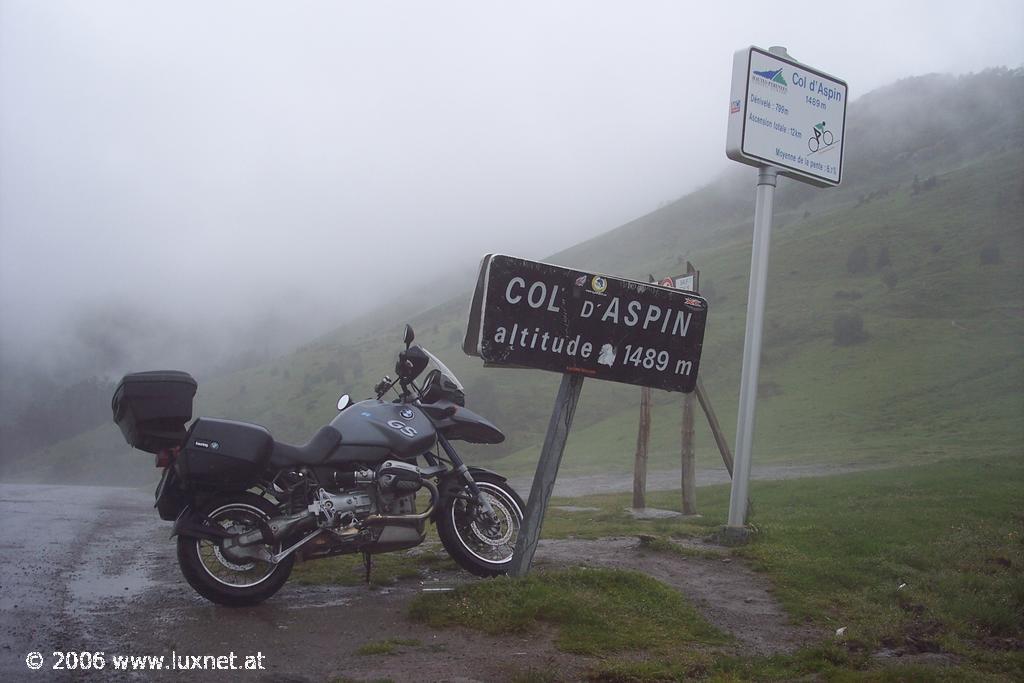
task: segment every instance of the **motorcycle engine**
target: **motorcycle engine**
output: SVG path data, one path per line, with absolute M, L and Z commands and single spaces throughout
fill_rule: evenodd
M 335 493 L 328 492 L 322 488 L 317 493 L 316 507 L 319 518 L 324 526 L 336 526 L 342 523 L 345 518 L 351 519 L 350 515 L 362 516 L 372 511 L 372 501 L 370 495 L 364 490 L 352 490 Z
M 378 467 L 375 476 L 369 471 L 355 473 L 354 481 L 376 482 L 379 502 L 382 514 L 406 515 L 415 513 L 415 494 L 423 485 L 421 472 L 417 466 L 401 461 L 388 460 Z M 316 500 L 309 510 L 317 515 L 320 525 L 324 527 L 348 527 L 358 519 L 377 511 L 373 496 L 368 488 L 344 489 L 334 493 L 321 488 L 316 493 Z
M 383 463 L 377 470 L 377 482 L 381 493 L 393 492 L 401 494 L 413 493 L 421 488 L 423 484 L 420 469 L 416 466 L 405 462 L 388 460 Z
M 416 513 L 416 492 L 423 486 L 421 472 L 417 466 L 401 461 L 389 461 L 383 463 L 377 470 L 377 482 L 382 513 L 392 515 L 410 515 Z

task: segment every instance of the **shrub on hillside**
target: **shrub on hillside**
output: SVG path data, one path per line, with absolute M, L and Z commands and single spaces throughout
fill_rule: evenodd
M 882 280 L 889 290 L 893 289 L 898 282 L 898 277 L 895 271 L 891 269 L 886 269 L 882 274 Z
M 846 265 L 847 269 L 850 274 L 858 274 L 866 271 L 869 264 L 869 255 L 866 247 L 862 245 L 852 249 L 848 255 Z
M 933 175 L 930 176 L 923 182 L 919 180 L 917 175 L 915 175 L 911 187 L 912 196 L 924 191 L 930 190 L 938 186 L 939 183 L 937 178 Z
M 891 261 L 890 262 L 889 250 L 888 246 L 880 246 L 876 260 L 876 268 L 881 269 L 890 265 Z
M 346 375 L 344 369 L 337 360 L 331 360 L 326 365 L 323 372 L 324 377 L 328 380 L 336 380 L 343 383 L 346 381 Z
M 862 316 L 856 312 L 845 312 L 840 314 L 835 318 L 833 328 L 834 340 L 834 344 L 838 346 L 849 346 L 861 343 L 867 339 L 867 335 L 864 329 L 864 324 Z
M 981 265 L 993 265 L 1001 262 L 1001 253 L 998 245 L 994 244 L 989 244 L 982 247 L 979 253 L 980 261 Z

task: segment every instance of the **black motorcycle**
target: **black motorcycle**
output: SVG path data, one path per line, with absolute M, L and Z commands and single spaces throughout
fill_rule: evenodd
M 256 424 L 200 417 L 187 428 L 197 384 L 188 373 L 171 371 L 126 374 L 111 400 L 114 420 L 131 446 L 156 454 L 156 466 L 163 469 L 154 504 L 163 520 L 174 521 L 178 560 L 184 577 L 197 592 L 213 602 L 231 606 L 254 605 L 274 595 L 286 581 L 297 557 L 303 560 L 363 552 L 369 573 L 371 555 L 414 547 L 424 540 L 426 523 L 433 520 L 444 548 L 462 568 L 484 578 L 507 572 L 526 506 L 501 475 L 465 464 L 450 442 L 500 443 L 505 437 L 495 425 L 465 407 L 464 388 L 452 372 L 426 349 L 412 344 L 414 332 L 406 325 L 405 349 L 399 353 L 393 381 L 386 375 L 375 388 L 376 398 L 354 403 L 344 394 L 338 402 L 339 414 L 301 447 L 276 441 L 266 429 Z M 383 400 L 392 389 L 399 395 L 392 401 Z M 421 384 L 415 382 L 429 368 Z

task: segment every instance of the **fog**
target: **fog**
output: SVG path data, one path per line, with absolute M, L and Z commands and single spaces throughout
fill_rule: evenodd
M 394 3 L 112 2 L 75 3 L 2 0 L 0 4 L 0 342 L 7 395 L 16 380 L 41 370 L 89 376 L 166 365 L 212 371 L 251 352 L 274 354 L 397 297 L 447 298 L 464 273 L 467 289 L 480 254 L 496 251 L 537 258 L 617 226 L 708 182 L 728 167 L 723 150 L 732 52 L 748 45 L 786 45 L 792 56 L 848 80 L 852 98 L 902 77 L 931 72 L 963 73 L 1024 62 L 1024 6 L 1017 2 L 935 3 L 729 3 L 714 7 L 675 2 Z

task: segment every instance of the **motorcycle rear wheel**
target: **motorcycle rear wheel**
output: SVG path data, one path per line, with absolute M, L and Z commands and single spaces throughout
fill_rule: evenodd
M 287 581 L 294 563 L 294 556 L 289 556 L 276 565 L 260 561 L 233 561 L 222 552 L 220 544 L 209 540 L 179 536 L 177 540 L 177 553 L 180 568 L 185 579 L 204 598 L 221 605 L 236 607 L 255 605 L 273 596 Z M 202 513 L 234 534 L 256 528 L 260 520 L 264 521 L 279 514 L 275 506 L 265 499 L 248 491 L 227 495 L 206 506 Z M 272 552 L 278 552 L 280 547 L 268 548 Z
M 510 565 L 516 542 L 521 529 L 525 505 L 517 493 L 501 477 L 479 472 L 474 478 L 482 494 L 490 503 L 497 518 L 496 522 L 488 524 L 479 518 L 477 504 L 460 498 L 450 498 L 444 506 L 437 521 L 437 529 L 441 542 L 451 557 L 464 569 L 477 576 L 490 577 L 506 574 Z

